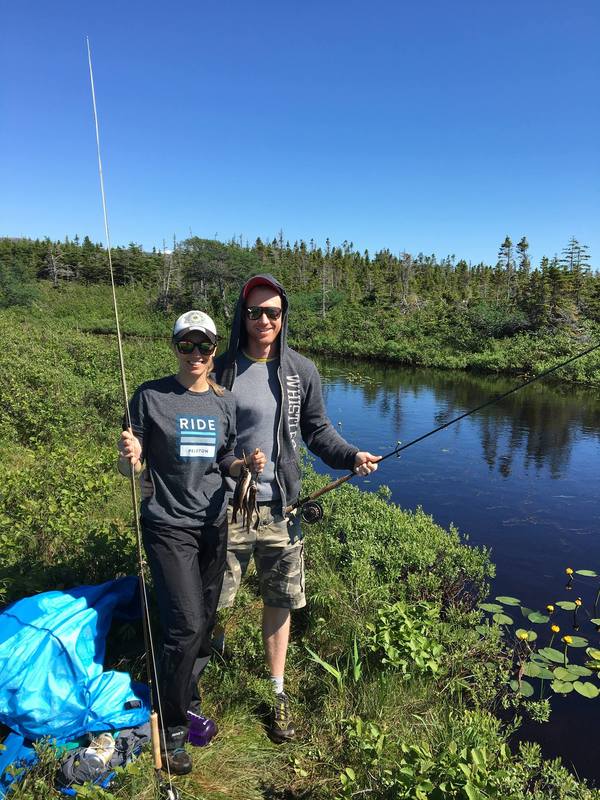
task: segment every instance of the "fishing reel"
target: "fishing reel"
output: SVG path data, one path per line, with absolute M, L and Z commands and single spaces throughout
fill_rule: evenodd
M 180 800 L 182 796 L 178 788 L 172 785 L 170 786 L 166 783 L 161 783 L 159 786 L 159 800 Z
M 300 513 L 302 521 L 310 525 L 318 523 L 323 519 L 324 513 L 323 507 L 319 502 L 313 501 L 308 501 L 301 506 Z

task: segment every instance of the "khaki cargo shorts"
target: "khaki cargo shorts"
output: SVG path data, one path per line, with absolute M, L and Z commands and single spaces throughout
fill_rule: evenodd
M 239 514 L 237 523 L 232 523 L 232 506 L 228 506 L 228 543 L 226 568 L 218 608 L 227 608 L 232 606 L 244 575 L 253 555 L 264 605 L 281 608 L 298 609 L 306 605 L 304 589 L 304 548 L 300 526 L 300 520 L 296 514 L 290 519 L 283 518 L 280 513 L 273 511 L 269 504 L 259 505 L 260 521 L 258 531 L 251 528 L 249 533 L 241 523 Z

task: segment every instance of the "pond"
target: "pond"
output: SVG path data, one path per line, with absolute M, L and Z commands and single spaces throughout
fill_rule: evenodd
M 391 488 L 393 501 L 405 508 L 421 507 L 442 526 L 456 525 L 472 544 L 489 547 L 497 570 L 490 595 L 514 595 L 531 609 L 544 609 L 547 604 L 582 596 L 581 634 L 595 647 L 600 647 L 600 636 L 589 621 L 600 580 L 576 576 L 570 592 L 566 588 L 565 568 L 600 570 L 600 501 L 597 484 L 600 473 L 600 392 L 542 380 L 488 407 L 385 461 L 371 478 L 353 480 L 360 488 L 373 489 L 384 483 Z M 322 376 L 327 409 L 332 422 L 347 440 L 376 454 L 384 454 L 475 407 L 515 386 L 519 380 L 465 373 L 409 369 L 365 362 L 315 358 Z M 552 697 L 552 719 L 546 724 L 527 723 L 520 735 L 539 741 L 548 757 L 559 756 L 581 776 L 600 781 L 595 730 L 600 708 L 600 696 L 592 701 L 574 694 Z M 572 614 L 561 611 L 558 621 L 563 633 L 571 632 Z M 524 625 L 545 636 L 547 626 Z

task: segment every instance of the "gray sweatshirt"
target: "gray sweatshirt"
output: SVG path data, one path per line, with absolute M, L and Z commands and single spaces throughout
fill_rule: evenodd
M 322 392 L 320 377 L 314 363 L 291 348 L 287 344 L 288 301 L 284 289 L 272 275 L 264 275 L 268 280 L 279 288 L 282 296 L 283 318 L 280 341 L 278 377 L 281 394 L 281 400 L 277 421 L 277 448 L 275 476 L 280 492 L 280 499 L 283 513 L 286 506 L 298 499 L 300 491 L 300 469 L 299 446 L 301 441 L 330 468 L 351 471 L 354 466 L 354 459 L 358 449 L 341 437 L 327 417 Z M 236 308 L 228 350 L 215 360 L 215 374 L 217 382 L 231 390 L 237 377 L 237 357 L 245 342 L 245 329 L 243 321 L 244 301 L 242 288 Z

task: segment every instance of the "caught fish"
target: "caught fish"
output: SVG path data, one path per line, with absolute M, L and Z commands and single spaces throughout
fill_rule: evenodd
M 257 501 L 257 493 L 258 489 L 256 479 L 248 465 L 245 454 L 243 458 L 244 462 L 241 468 L 240 474 L 237 480 L 234 492 L 233 501 L 232 522 L 237 523 L 238 515 L 241 511 L 242 518 L 241 522 L 249 534 L 251 526 L 257 531 L 260 522 L 260 518 Z
M 252 479 L 251 471 L 247 465 L 246 460 L 244 455 L 244 463 L 241 468 L 240 474 L 237 480 L 234 492 L 233 501 L 232 522 L 236 523 L 238 514 L 241 510 L 244 519 L 247 495 Z
M 251 526 L 256 530 L 258 529 L 260 521 L 260 515 L 257 500 L 257 483 L 253 475 L 251 476 L 250 484 L 245 499 L 245 503 L 242 510 L 243 512 L 243 524 L 245 525 L 247 533 L 249 533 Z M 253 526 L 252 523 L 252 518 L 255 518 Z

